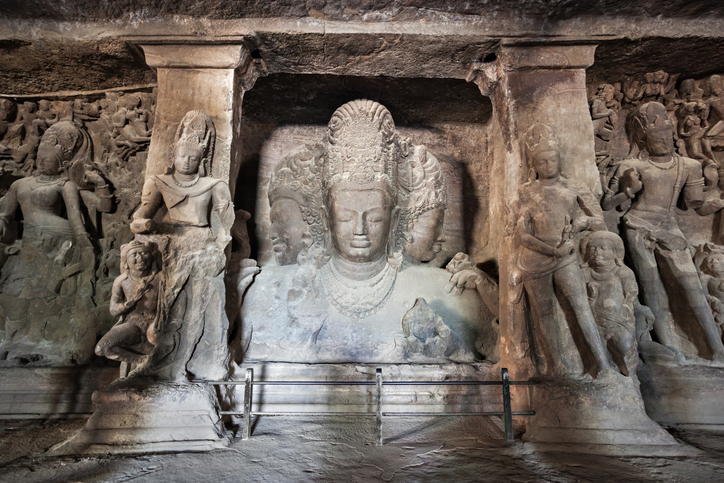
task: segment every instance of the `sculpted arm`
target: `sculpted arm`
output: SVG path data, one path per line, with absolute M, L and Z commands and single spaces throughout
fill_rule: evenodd
M 212 211 L 216 213 L 221 224 L 219 228 L 212 227 L 217 241 L 222 242 L 227 242 L 231 239 L 229 233 L 234 221 L 235 214 L 228 185 L 224 182 L 219 182 L 212 188 Z
M 576 232 L 585 230 L 600 231 L 605 231 L 607 230 L 600 206 L 596 198 L 585 183 L 581 183 L 581 185 L 578 189 L 577 199 L 580 210 L 577 214 L 573 221 L 574 228 Z M 580 224 L 581 229 L 577 229 Z
M 536 237 L 532 234 L 531 224 L 532 224 L 531 214 L 525 209 L 521 214 L 517 224 L 517 233 L 519 237 L 521 245 L 529 249 L 543 254 L 549 256 L 556 256 L 556 249 Z
M 163 204 L 163 196 L 156 186 L 155 179 L 151 177 L 146 180 L 142 192 L 141 205 L 137 211 L 133 215 L 134 220 L 131 224 L 131 230 L 135 233 L 149 233 L 153 228 L 153 218 L 156 214 Z
M 639 178 L 638 171 L 624 163 L 622 163 L 617 170 L 601 202 L 603 210 L 610 210 L 634 198 L 637 192 L 641 190 L 643 186 Z
M 8 226 L 10 224 L 19 205 L 17 197 L 17 182 L 12 184 L 7 194 L 0 201 L 0 238 L 4 236 Z
M 126 277 L 122 275 L 115 280 L 112 287 L 111 299 L 110 301 L 109 310 L 112 316 L 116 317 L 124 314 L 130 311 L 132 305 L 129 307 L 126 300 L 125 294 L 123 290 L 122 283 Z
M 627 304 L 633 304 L 634 300 L 638 297 L 638 285 L 634 273 L 630 270 L 620 270 L 621 274 L 620 277 L 623 289 L 624 297 Z
M 68 218 L 72 229 L 75 236 L 87 236 L 81 215 L 80 204 L 80 196 L 76 185 L 71 181 L 67 181 L 62 188 L 62 193 L 66 208 Z
M 687 178 L 683 188 L 684 199 L 687 207 L 698 211 L 702 206 L 704 202 L 704 195 L 703 191 L 704 187 L 704 180 L 702 170 L 700 165 L 697 161 L 692 160 L 686 165 L 687 173 Z

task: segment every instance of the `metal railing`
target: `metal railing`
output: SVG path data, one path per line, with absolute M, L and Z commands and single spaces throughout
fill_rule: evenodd
M 255 381 L 253 375 L 253 369 L 248 368 L 244 381 L 204 381 L 209 384 L 218 386 L 245 385 L 243 411 L 221 411 L 220 415 L 233 415 L 242 416 L 242 440 L 248 440 L 251 435 L 251 420 L 253 416 L 342 416 L 375 417 L 376 444 L 383 445 L 382 428 L 382 417 L 401 416 L 407 417 L 426 416 L 498 416 L 503 418 L 506 443 L 514 441 L 512 416 L 533 416 L 535 411 L 524 411 L 512 412 L 511 405 L 510 385 L 534 385 L 533 381 L 510 381 L 507 367 L 501 370 L 501 381 L 385 381 L 384 386 L 502 386 L 503 406 L 503 412 L 394 412 L 382 411 L 382 397 L 383 381 L 381 368 L 376 369 L 375 380 L 357 381 Z M 253 386 L 375 386 L 374 400 L 375 412 L 274 412 L 252 411 Z

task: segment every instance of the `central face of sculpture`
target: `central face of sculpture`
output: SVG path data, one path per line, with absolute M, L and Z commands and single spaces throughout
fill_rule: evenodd
M 548 149 L 550 150 L 540 151 L 532 155 L 532 166 L 537 174 L 539 179 L 552 179 L 559 175 L 559 168 L 560 154 L 558 150 Z
M 648 153 L 653 156 L 664 156 L 673 152 L 674 146 L 674 141 L 672 128 L 668 127 L 661 127 L 657 128 L 650 128 L 645 131 L 645 142 Z
M 196 146 L 180 143 L 176 150 L 174 164 L 176 172 L 185 175 L 192 175 L 197 173 L 203 154 L 203 150 Z
M 382 183 L 373 183 L 362 185 L 341 182 L 331 188 L 328 197 L 328 206 L 329 226 L 334 247 L 336 253 L 345 260 L 356 263 L 375 262 L 385 255 L 391 226 L 393 205 Z
M 409 255 L 421 261 L 431 261 L 442 249 L 442 244 L 445 240 L 443 227 L 444 213 L 444 208 L 436 208 L 422 213 L 413 223 L 410 231 L 412 235 L 413 241 L 405 245 L 405 252 Z
M 47 143 L 41 143 L 38 149 L 36 162 L 39 173 L 43 175 L 57 175 L 60 171 L 59 155 L 60 153 L 60 146 Z
M 285 265 L 292 264 L 297 262 L 297 257 L 303 245 L 302 241 L 303 237 L 306 232 L 306 223 L 303 218 L 300 208 L 296 201 L 288 198 L 280 198 L 274 202 L 271 208 L 270 215 L 271 226 L 270 229 L 270 236 L 278 265 Z

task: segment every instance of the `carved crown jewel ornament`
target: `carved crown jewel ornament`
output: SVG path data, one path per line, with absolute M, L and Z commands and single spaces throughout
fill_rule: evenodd
M 328 124 L 323 183 L 325 194 L 334 185 L 342 181 L 347 181 L 356 184 L 366 184 L 376 182 L 382 182 L 386 185 L 388 193 L 395 199 L 397 192 L 397 177 L 399 153 L 394 122 L 390 113 L 385 107 L 375 101 L 365 100 L 354 100 L 343 105 L 334 112 Z

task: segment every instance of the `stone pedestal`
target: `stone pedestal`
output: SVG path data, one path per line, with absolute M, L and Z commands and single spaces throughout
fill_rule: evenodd
M 635 380 L 621 375 L 617 375 L 593 381 L 554 380 L 538 383 L 532 390 L 532 405 L 537 414 L 531 419 L 523 436 L 524 441 L 539 443 L 570 444 L 575 452 L 575 446 L 609 445 L 666 446 L 679 446 L 675 439 L 647 416 Z
M 93 392 L 118 378 L 119 371 L 117 367 L 80 366 L 59 368 L 3 368 L 0 372 L 0 419 L 38 419 L 86 417 L 92 413 L 94 408 L 91 399 Z
M 648 415 L 655 421 L 665 426 L 674 426 L 692 429 L 724 431 L 724 368 L 699 365 L 679 366 L 654 362 L 641 365 L 637 371 L 641 382 L 641 392 Z
M 185 384 L 164 383 L 153 385 L 139 383 L 129 384 L 126 378 L 93 393 L 93 399 L 96 409 L 83 430 L 76 436 L 50 450 L 56 454 L 89 454 L 185 451 L 204 451 L 228 446 L 230 439 L 219 414 L 219 406 L 214 388 L 206 384 L 189 383 Z

